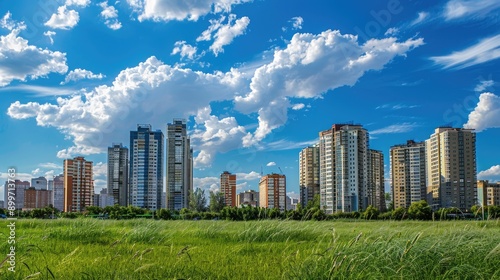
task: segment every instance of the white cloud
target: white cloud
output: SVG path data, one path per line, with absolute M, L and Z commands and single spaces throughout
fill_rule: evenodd
M 250 2 L 252 0 L 171 0 L 167 1 L 159 0 L 127 0 L 127 2 L 139 16 L 138 17 L 139 21 L 149 20 L 158 21 L 165 21 L 176 20 L 181 21 L 186 19 L 192 21 L 197 21 L 200 17 L 212 12 L 217 13 L 225 12 L 228 13 L 231 11 L 233 5 L 238 5 L 246 2 Z
M 268 143 L 262 146 L 261 149 L 269 151 L 279 151 L 297 149 L 301 149 L 318 143 L 318 139 L 315 139 L 306 141 L 294 142 L 287 140 L 281 139 L 283 140 L 280 140 Z
M 90 0 L 66 0 L 65 5 L 68 6 L 74 6 L 85 7 L 89 5 L 90 4 Z
M 31 170 L 33 171 L 31 172 L 33 176 L 37 176 L 42 173 L 40 168 L 36 168 L 35 170 Z
M 305 106 L 305 104 L 301 103 L 297 103 L 299 104 L 295 104 L 292 106 L 292 110 L 300 110 L 304 108 Z
M 52 31 L 47 31 L 43 33 L 43 35 L 48 37 L 50 41 L 51 45 L 52 44 L 54 43 L 53 36 L 57 35 L 56 34 L 56 32 Z
M 199 168 L 200 167 L 209 166 L 212 162 L 216 153 L 224 153 L 228 151 L 233 150 L 242 146 L 242 139 L 247 133 L 244 127 L 239 125 L 234 117 L 228 117 L 220 119 L 218 117 L 211 115 L 211 110 L 209 106 L 199 109 L 195 119 L 198 128 L 192 133 L 191 138 L 194 145 L 197 146 L 197 149 L 201 150 L 194 160 L 194 166 Z
M 468 118 L 468 122 L 464 124 L 464 128 L 474 129 L 479 132 L 485 130 L 489 128 L 500 128 L 500 97 L 492 93 L 487 92 L 483 93 L 479 96 L 479 101 L 475 109 L 469 114 Z
M 276 166 L 276 163 L 274 162 L 269 162 L 269 164 L 268 162 L 266 166 L 270 167 L 271 166 Z
M 446 20 L 451 20 L 465 17 L 474 16 L 484 16 L 497 9 L 500 7 L 500 2 L 496 0 L 450 0 L 445 6 L 443 14 Z
M 94 178 L 105 178 L 107 174 L 107 163 L 99 162 L 93 164 L 93 174 Z
M 223 47 L 232 43 L 233 39 L 241 35 L 245 32 L 250 20 L 248 17 L 243 17 L 239 19 L 236 19 L 236 15 L 233 14 L 229 15 L 227 24 L 222 24 L 218 21 L 211 23 L 210 27 L 200 35 L 197 40 L 206 40 L 207 37 L 209 41 L 212 36 L 206 33 L 210 31 L 215 32 L 214 36 L 213 34 L 214 41 L 209 48 L 213 52 L 215 56 L 224 51 Z
M 72 70 L 66 75 L 65 80 L 60 84 L 63 85 L 71 81 L 76 81 L 84 79 L 102 79 L 106 76 L 102 74 L 95 74 L 92 72 L 88 70 L 78 68 L 74 70 Z
M 399 29 L 395 27 L 391 27 L 393 28 L 389 28 L 384 34 L 386 36 L 391 36 L 395 35 L 399 33 Z
M 232 100 L 237 92 L 245 87 L 246 82 L 240 73 L 234 69 L 227 73 L 217 72 L 209 74 L 175 66 L 166 65 L 154 57 L 151 57 L 137 66 L 121 71 L 110 86 L 105 85 L 99 86 L 89 92 L 73 95 L 65 98 L 59 97 L 55 104 L 48 103 L 42 104 L 35 102 L 22 103 L 18 101 L 11 104 L 7 112 L 10 117 L 17 119 L 35 118 L 39 126 L 55 127 L 74 142 L 74 146 L 60 151 L 57 155 L 61 158 L 66 158 L 76 154 L 86 155 L 104 152 L 109 144 L 118 141 L 125 142 L 128 138 L 128 131 L 135 129 L 135 123 L 149 123 L 155 128 L 163 128 L 164 121 L 176 117 L 187 117 L 197 114 L 199 110 L 203 109 L 201 122 L 209 129 L 213 128 L 208 134 L 197 132 L 192 139 L 196 141 L 198 135 L 208 141 L 201 146 L 208 149 L 204 153 L 211 155 L 211 149 L 220 145 L 222 150 L 231 143 L 241 136 L 244 129 L 238 126 L 233 118 L 213 119 L 205 109 L 213 100 Z M 235 127 L 224 126 L 227 122 Z
M 500 58 L 500 35 L 496 35 L 491 37 L 483 39 L 478 43 L 472 46 L 461 51 L 457 51 L 450 54 L 449 55 L 432 57 L 431 58 L 436 64 L 441 65 L 445 69 L 451 68 L 454 69 L 460 69 L 483 63 L 496 59 Z
M 302 17 L 298 16 L 300 17 L 294 17 L 289 21 L 292 23 L 292 27 L 294 30 L 301 29 L 302 29 L 302 25 L 304 21 Z
M 261 176 L 258 172 L 252 171 L 248 173 L 241 172 L 239 173 L 235 173 L 238 181 L 250 181 L 255 180 L 261 178 Z
M 62 86 L 52 87 L 30 85 L 20 84 L 22 85 L 11 86 L 0 88 L 0 92 L 3 91 L 13 92 L 20 91 L 29 93 L 33 93 L 34 95 L 39 97 L 44 96 L 53 96 L 66 95 L 70 95 L 78 91 L 75 91 L 77 90 L 61 87 Z
M 477 176 L 479 180 L 487 180 L 496 181 L 500 180 L 500 165 L 494 165 L 496 166 L 491 166 L 489 169 L 479 172 Z
M 118 12 L 114 6 L 108 6 L 107 2 L 102 2 L 98 5 L 103 9 L 100 14 L 105 20 L 105 23 L 107 27 L 113 30 L 117 30 L 121 28 L 122 26 L 121 22 L 119 22 L 118 17 Z
M 220 190 L 220 178 L 216 177 L 206 177 L 196 178 L 197 177 L 193 178 L 193 187 L 194 189 L 199 188 L 206 191 L 204 192 L 207 194 L 210 192 L 208 191 L 217 192 Z
M 212 40 L 212 34 L 222 26 L 222 22 L 224 22 L 226 18 L 227 17 L 223 15 L 218 19 L 213 19 L 209 20 L 210 25 L 209 26 L 209 27 L 198 36 L 196 40 L 197 42 L 202 41 L 208 41 Z
M 495 82 L 492 80 L 482 80 L 474 89 L 474 91 L 479 92 L 483 92 L 487 89 L 493 86 L 494 86 Z
M 47 49 L 42 49 L 32 45 L 29 45 L 27 40 L 17 35 L 27 27 L 22 24 L 12 30 L 9 34 L 4 36 L 0 36 L 0 87 L 8 85 L 14 80 L 26 81 L 27 78 L 34 79 L 45 76 L 50 73 L 53 72 L 64 74 L 67 70 L 66 59 L 66 54 L 56 51 L 51 51 Z
M 63 167 L 64 166 L 55 163 L 47 162 L 48 163 L 43 163 L 39 164 L 40 167 L 48 169 L 61 169 L 62 171 Z
M 13 29 L 18 27 L 18 24 L 14 21 L 12 19 L 12 14 L 9 12 L 8 11 L 0 21 L 0 27 L 3 28 L 10 30 L 14 30 Z
M 385 104 L 383 105 L 378 106 L 374 109 L 388 109 L 395 110 L 406 109 L 410 109 L 419 107 L 418 105 L 414 105 L 398 104 L 393 105 L 389 104 Z
M 79 20 L 79 13 L 74 10 L 67 10 L 67 8 L 64 4 L 64 6 L 60 6 L 57 10 L 57 14 L 53 14 L 50 18 L 44 25 L 52 28 L 53 29 L 61 29 L 66 30 L 71 29 L 75 26 L 76 26 Z
M 186 57 L 191 60 L 192 60 L 196 57 L 197 49 L 195 46 L 190 45 L 185 42 L 187 41 L 177 41 L 174 48 L 171 53 L 172 55 L 179 54 L 180 54 L 181 58 L 182 59 Z
M 422 23 L 424 21 L 429 17 L 429 13 L 423 11 L 418 13 L 418 17 L 414 20 L 412 21 L 410 25 L 412 26 Z
M 288 97 L 307 98 L 318 98 L 324 93 L 342 86 L 353 86 L 366 71 L 373 70 L 380 70 L 396 56 L 404 56 L 409 51 L 423 44 L 423 39 L 409 39 L 403 42 L 397 42 L 397 38 L 373 39 L 369 40 L 363 45 L 358 45 L 357 36 L 351 35 L 344 35 L 337 31 L 327 30 L 318 35 L 310 34 L 295 34 L 285 49 L 275 51 L 273 61 L 258 68 L 255 72 L 250 85 L 251 91 L 244 96 L 239 96 L 235 98 L 236 109 L 244 113 L 258 112 L 259 126 L 253 135 L 245 139 L 245 145 L 249 146 L 259 142 L 267 136 L 270 132 L 286 123 L 287 119 L 287 111 L 291 106 Z
M 419 126 L 418 124 L 414 123 L 403 123 L 401 124 L 396 124 L 392 125 L 379 129 L 370 132 L 370 135 L 385 134 L 405 133 L 411 131 L 415 128 Z

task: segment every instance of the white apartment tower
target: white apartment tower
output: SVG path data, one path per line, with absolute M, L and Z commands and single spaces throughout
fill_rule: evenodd
M 369 136 L 367 130 L 360 125 L 344 124 L 334 124 L 331 129 L 319 132 L 320 160 L 320 204 L 322 209 L 328 214 L 336 212 L 345 212 L 362 211 L 367 208 L 371 200 L 372 191 L 370 189 L 370 175 L 369 168 L 370 164 L 369 141 Z

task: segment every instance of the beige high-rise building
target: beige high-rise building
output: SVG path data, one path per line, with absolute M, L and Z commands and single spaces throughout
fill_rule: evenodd
M 308 202 L 313 200 L 315 196 L 320 194 L 320 165 L 319 150 L 319 146 L 317 143 L 316 145 L 304 148 L 299 154 L 299 176 L 300 198 L 300 202 L 303 208 L 308 204 Z
M 277 174 L 273 173 L 261 177 L 259 184 L 259 199 L 260 207 L 267 208 L 277 208 L 281 211 L 286 210 L 286 176 L 281 174 Z
M 336 212 L 345 212 L 364 211 L 372 200 L 371 195 L 373 192 L 370 188 L 370 171 L 369 136 L 367 130 L 360 125 L 344 124 L 334 124 L 331 129 L 319 132 L 320 160 L 320 203 L 321 207 L 328 214 Z
M 79 212 L 84 211 L 87 206 L 92 206 L 93 204 L 94 189 L 93 174 L 93 162 L 84 160 L 84 157 L 76 157 L 73 159 L 68 159 L 64 160 L 64 212 Z
M 471 129 L 444 127 L 438 127 L 426 142 L 427 201 L 434 209 L 439 208 L 457 207 L 463 211 L 467 210 L 477 203 L 476 151 L 476 133 Z
M 394 209 L 401 207 L 406 208 L 410 207 L 411 204 L 422 200 L 426 200 L 426 194 L 427 190 L 426 183 L 426 167 L 425 146 L 425 142 L 416 142 L 412 140 L 408 140 L 406 144 L 392 146 L 390 150 L 391 187 L 392 193 L 392 197 Z
M 500 206 L 500 182 L 495 183 L 491 183 L 490 184 L 488 180 L 479 180 L 477 183 L 477 189 L 478 201 L 480 205 L 489 206 Z
M 226 206 L 233 207 L 237 206 L 236 205 L 236 175 L 231 173 L 227 171 L 224 171 L 220 176 L 220 188 L 221 192 L 224 196 L 224 201 Z
M 369 196 L 371 200 L 370 204 L 377 208 L 380 211 L 386 211 L 385 197 L 384 166 L 384 157 L 382 151 L 374 150 L 370 150 L 370 184 L 369 191 L 373 191 Z

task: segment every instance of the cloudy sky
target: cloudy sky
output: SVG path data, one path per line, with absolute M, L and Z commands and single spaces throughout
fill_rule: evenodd
M 238 174 L 238 190 L 257 189 L 259 173 L 282 172 L 287 175 L 287 190 L 294 197 L 298 192 L 298 152 L 318 139 L 318 133 L 336 123 L 352 122 L 362 124 L 370 133 L 370 147 L 384 152 L 387 178 L 389 169 L 388 153 L 390 146 L 412 139 L 419 141 L 427 139 L 437 126 L 450 125 L 477 129 L 477 162 L 479 178 L 500 181 L 500 101 L 499 92 L 500 22 L 499 18 L 500 4 L 497 0 L 402 1 L 256 0 L 143 0 L 100 1 L 80 0 L 14 1 L 0 0 L 0 182 L 3 186 L 8 167 L 15 167 L 20 180 L 62 173 L 62 159 L 82 155 L 95 163 L 96 190 L 105 187 L 106 148 L 116 142 L 129 143 L 129 131 L 146 122 L 165 132 L 166 124 L 174 118 L 187 118 L 195 154 L 195 186 L 217 190 L 218 176 L 224 169 Z

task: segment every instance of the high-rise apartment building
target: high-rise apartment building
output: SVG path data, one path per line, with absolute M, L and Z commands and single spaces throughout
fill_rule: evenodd
M 87 206 L 92 206 L 93 204 L 94 185 L 93 178 L 93 162 L 84 160 L 84 157 L 74 157 L 76 158 L 64 160 L 64 212 L 79 212 L 84 211 Z
M 467 210 L 477 203 L 476 151 L 476 133 L 471 129 L 444 127 L 438 127 L 426 142 L 426 147 L 427 201 L 434 209 L 439 208 L 457 207 L 463 211 Z
M 369 150 L 370 154 L 370 164 L 369 168 L 370 172 L 370 186 L 367 190 L 373 192 L 367 196 L 372 198 L 370 204 L 376 207 L 380 211 L 386 211 L 385 198 L 385 189 L 384 166 L 384 157 L 382 151 L 374 150 Z
M 236 198 L 236 203 L 238 207 L 240 207 L 244 205 L 247 205 L 255 207 L 259 207 L 259 192 L 257 192 L 253 190 L 248 190 L 238 194 Z
M 224 171 L 220 176 L 220 190 L 221 192 L 224 196 L 224 201 L 225 205 L 231 207 L 235 207 L 236 205 L 236 174 L 232 174 L 228 171 Z
M 107 187 L 108 195 L 113 198 L 113 205 L 128 206 L 129 199 L 128 197 L 129 193 L 128 186 L 128 173 L 129 169 L 128 154 L 129 152 L 127 148 L 122 146 L 121 142 L 120 144 L 113 144 L 113 146 L 108 148 L 108 161 L 107 165 L 108 169 L 107 176 Z
M 368 132 L 361 125 L 341 124 L 334 124 L 331 129 L 319 132 L 320 162 L 320 204 L 322 209 L 328 214 L 336 212 L 346 212 L 361 211 L 365 210 L 371 201 L 370 178 L 369 165 L 370 167 L 369 137 Z
M 37 178 L 32 178 L 31 181 L 31 187 L 36 189 L 37 190 L 47 190 L 48 188 L 48 182 L 46 178 L 42 176 L 41 176 Z
M 481 206 L 500 206 L 500 182 L 492 183 L 491 183 L 487 180 L 481 180 L 477 182 L 477 189 L 478 201 Z
M 313 200 L 315 196 L 320 194 L 320 167 L 319 144 L 312 146 L 304 148 L 299 154 L 299 176 L 300 198 L 300 202 L 302 207 L 306 207 L 309 201 Z
M 52 201 L 54 209 L 55 208 L 59 210 L 60 211 L 64 211 L 64 204 L 65 206 L 64 199 L 64 176 L 62 173 L 61 175 L 55 176 L 53 180 Z
M 401 207 L 406 208 L 410 207 L 411 204 L 422 200 L 426 200 L 426 194 L 427 190 L 426 181 L 426 165 L 425 142 L 416 142 L 412 140 L 408 140 L 406 144 L 396 145 L 390 148 L 391 189 L 394 209 Z
M 166 169 L 167 173 L 166 177 L 167 183 L 167 209 L 174 210 L 179 210 L 183 208 L 188 208 L 189 204 L 189 198 L 193 190 L 193 152 L 190 146 L 190 139 L 187 133 L 186 121 L 182 119 L 174 119 L 173 122 L 167 125 L 167 165 Z
M 281 174 L 277 174 L 273 173 L 261 177 L 259 184 L 259 201 L 260 207 L 267 208 L 276 208 L 282 211 L 286 210 L 286 176 Z
M 37 189 L 33 187 L 30 187 L 24 191 L 24 205 L 23 210 L 31 210 L 39 208 L 43 208 L 49 206 L 51 203 L 52 191 L 45 189 Z
M 164 157 L 163 146 L 164 136 L 161 130 L 152 131 L 151 125 L 137 125 L 137 131 L 130 131 L 130 153 L 129 176 L 129 205 L 152 210 L 158 210 L 162 205 L 161 201 L 163 189 L 163 167 Z
M 31 182 L 18 180 L 16 179 L 14 182 L 6 180 L 4 190 L 4 205 L 8 207 L 9 198 L 8 200 L 9 192 L 14 193 L 15 199 L 15 207 L 16 209 L 20 209 L 24 208 L 24 200 L 25 190 L 30 188 L 30 183 Z M 13 189 L 11 184 L 15 184 L 14 185 Z

